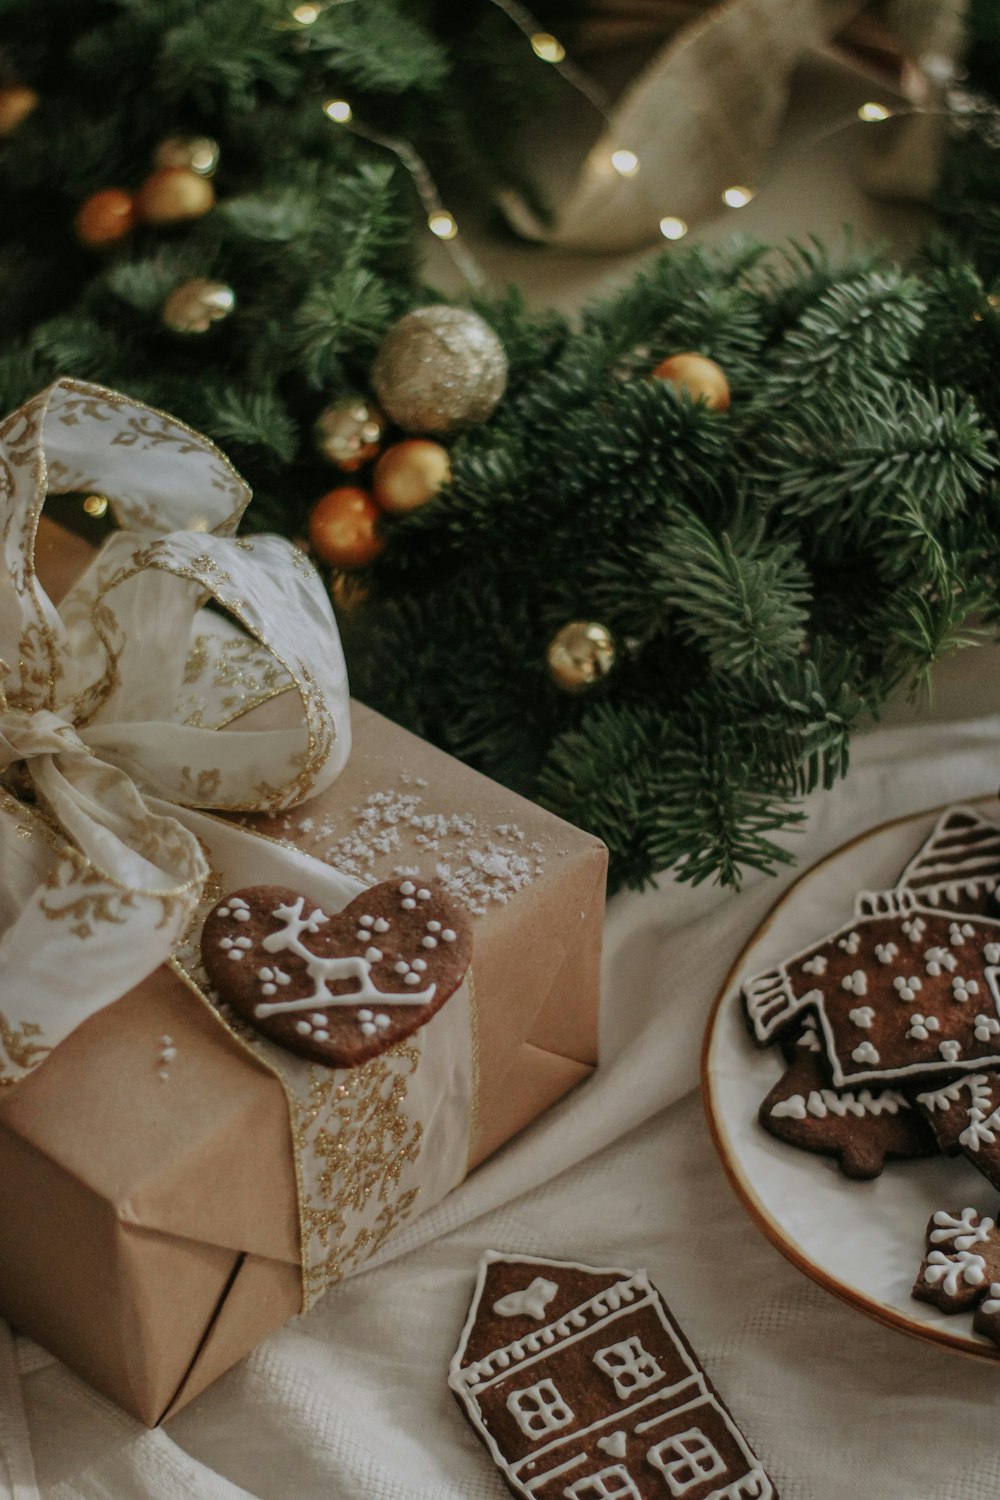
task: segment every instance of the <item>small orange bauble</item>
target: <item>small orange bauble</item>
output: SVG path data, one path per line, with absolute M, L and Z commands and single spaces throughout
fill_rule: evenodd
M 34 110 L 40 101 L 38 93 L 22 84 L 0 89 L 0 138 L 10 136 L 17 128 Z
M 129 234 L 135 223 L 135 205 L 132 195 L 121 189 L 109 188 L 98 191 L 85 200 L 78 213 L 75 222 L 76 233 L 81 242 L 91 248 L 101 248 L 118 242 Z
M 653 370 L 653 378 L 669 381 L 676 389 L 686 391 L 693 401 L 701 401 L 714 410 L 725 411 L 730 405 L 730 391 L 727 379 L 721 367 L 710 359 L 694 352 L 684 352 L 669 357 Z
M 405 513 L 421 508 L 450 478 L 450 463 L 448 451 L 438 443 L 428 440 L 412 439 L 400 442 L 388 448 L 379 459 L 374 469 L 373 484 L 375 499 L 381 508 L 392 513 Z
M 136 211 L 140 220 L 151 225 L 168 225 L 200 218 L 210 211 L 215 202 L 215 193 L 210 181 L 186 167 L 160 168 L 145 179 L 136 196 Z
M 323 563 L 335 567 L 351 569 L 364 567 L 380 553 L 385 545 L 375 530 L 380 511 L 367 491 L 351 486 L 340 486 L 328 492 L 316 504 L 309 519 L 309 540 L 313 552 Z

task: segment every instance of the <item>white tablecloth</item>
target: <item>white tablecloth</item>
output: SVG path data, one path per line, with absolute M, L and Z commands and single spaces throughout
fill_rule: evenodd
M 478 1256 L 487 1247 L 644 1268 L 664 1293 L 787 1500 L 995 1500 L 1000 1493 L 1000 1449 L 995 1440 L 1000 1371 L 883 1328 L 816 1288 L 780 1256 L 748 1221 L 712 1152 L 698 1094 L 698 1055 L 705 1015 L 732 959 L 792 874 L 778 880 L 750 879 L 739 896 L 672 885 L 613 901 L 607 923 L 602 1067 L 595 1076 L 400 1237 L 389 1260 L 331 1292 L 310 1314 L 287 1325 L 159 1431 L 148 1433 L 28 1341 L 0 1337 L 0 1449 L 7 1463 L 0 1495 L 23 1500 L 481 1500 L 508 1494 L 447 1390 L 445 1375 L 465 1315 Z M 794 840 L 803 864 L 884 818 L 994 790 L 1000 773 L 1000 714 L 992 717 L 882 729 L 858 741 L 848 781 L 811 804 L 808 830 Z M 999 651 L 979 653 L 979 681 L 998 681 Z

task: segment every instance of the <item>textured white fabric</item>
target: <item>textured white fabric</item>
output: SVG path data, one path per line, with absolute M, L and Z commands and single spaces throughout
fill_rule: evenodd
M 814 1287 L 761 1237 L 736 1201 L 712 1152 L 697 1092 L 698 1055 L 705 1014 L 734 956 L 792 873 L 778 880 L 750 879 L 739 896 L 673 886 L 613 901 L 607 924 L 602 1070 L 443 1202 L 405 1230 L 377 1267 L 349 1281 L 279 1332 L 158 1432 L 147 1433 L 25 1340 L 18 1342 L 19 1380 L 0 1341 L 0 1441 L 7 1467 L 5 1499 L 34 1500 L 32 1463 L 41 1500 L 499 1500 L 507 1492 L 445 1387 L 446 1370 L 466 1312 L 478 1256 L 488 1246 L 649 1269 L 788 1500 L 994 1500 L 1000 1492 L 1000 1450 L 991 1436 L 1000 1393 L 995 1370 L 886 1330 Z M 876 731 L 858 742 L 848 781 L 811 803 L 808 827 L 795 841 L 802 865 L 884 818 L 995 790 L 1000 771 L 999 716 Z M 984 651 L 958 698 L 983 705 L 982 685 L 997 681 L 1000 652 Z

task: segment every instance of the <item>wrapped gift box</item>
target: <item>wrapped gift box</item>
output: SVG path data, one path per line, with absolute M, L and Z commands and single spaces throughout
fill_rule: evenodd
M 287 1103 L 281 1085 L 172 970 L 166 967 L 79 1026 L 36 1071 L 0 1095 L 0 1313 L 150 1426 L 176 1411 L 302 1306 L 299 1225 Z M 291 841 L 369 881 L 407 869 L 446 876 L 473 909 L 477 1094 L 468 1166 L 475 1166 L 591 1071 L 596 1062 L 599 960 L 606 865 L 604 845 L 494 784 L 371 711 L 354 705 L 354 749 L 346 769 L 326 793 L 278 818 L 254 820 L 261 832 Z M 85 544 L 43 522 L 38 549 L 39 572 L 49 593 L 57 598 L 91 554 Z M 167 1035 L 178 1052 L 167 1083 L 157 1079 L 155 1042 Z

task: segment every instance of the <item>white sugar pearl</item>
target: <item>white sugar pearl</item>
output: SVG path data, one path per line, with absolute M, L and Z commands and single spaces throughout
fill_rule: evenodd
M 432 936 L 425 936 L 422 940 L 422 945 L 427 948 L 431 949 L 437 947 L 437 939 Z
M 415 986 L 420 983 L 420 978 L 418 974 L 414 973 L 410 973 L 406 975 L 404 982 L 408 985 Z
M 362 942 L 367 942 L 370 938 L 370 933 L 365 929 L 359 929 L 355 935 L 357 941 Z
M 234 948 L 228 953 L 229 959 L 235 961 L 241 960 L 244 956 L 243 951 Z
M 374 1018 L 376 1025 L 381 1029 L 385 1029 L 391 1024 L 389 1016 L 384 1013 L 377 1013 Z
M 413 961 L 412 967 L 417 970 L 422 971 L 426 970 L 427 966 L 426 961 L 420 958 L 418 958 Z
M 406 898 L 401 903 L 402 908 L 406 910 L 410 910 L 415 908 L 416 904 L 415 900 L 412 898 Z
M 258 970 L 258 978 L 266 982 L 271 981 L 275 978 L 273 970 L 269 967 L 263 967 Z
M 419 888 L 416 893 L 418 899 L 422 901 L 426 901 L 431 899 L 431 891 L 425 888 Z
M 240 937 L 235 940 L 235 945 L 244 950 L 250 950 L 253 946 L 252 940 L 246 937 Z
M 250 913 L 246 910 L 239 909 L 233 912 L 234 920 L 245 922 L 250 920 Z
M 171 1046 L 167 1046 L 162 1051 L 160 1055 L 160 1060 L 165 1063 L 173 1061 L 177 1055 L 177 1049 Z
M 277 986 L 270 982 L 262 984 L 262 994 L 268 996 L 276 994 L 277 990 Z
M 327 1021 L 326 1015 L 322 1013 L 317 1012 L 311 1014 L 309 1017 L 310 1022 L 315 1026 L 324 1026 Z
M 305 1020 L 299 1020 L 296 1024 L 295 1028 L 298 1034 L 305 1036 L 311 1034 L 312 1028 L 309 1022 Z
M 329 1032 L 325 1029 L 321 1028 L 314 1031 L 313 1036 L 315 1041 L 322 1042 L 329 1040 Z
M 456 941 L 456 933 L 450 929 L 445 929 L 441 935 L 443 941 L 450 943 Z
M 381 950 L 375 947 L 369 947 L 365 953 L 365 959 L 372 963 L 376 963 L 382 959 L 383 955 Z
M 361 1024 L 360 1029 L 363 1035 L 368 1036 L 375 1035 L 377 1029 L 373 1022 L 365 1022 Z
M 371 1010 L 366 1008 L 363 1008 L 358 1010 L 358 1019 L 363 1022 L 372 1020 L 373 1014 Z
M 408 974 L 410 967 L 410 965 L 404 961 L 400 960 L 394 966 L 394 971 L 398 974 Z
M 220 940 L 219 947 L 224 950 L 229 950 L 234 946 L 232 938 L 224 937 Z
M 437 933 L 441 931 L 441 923 L 435 920 L 431 920 L 426 924 L 428 932 Z
M 218 907 L 216 914 L 221 918 L 228 918 L 231 914 L 230 906 Z
M 374 924 L 374 918 L 369 915 L 362 915 L 359 920 L 359 925 L 363 927 L 372 927 Z
M 415 889 L 413 882 L 409 881 L 404 881 L 399 888 L 400 894 L 407 897 L 412 896 Z
M 388 920 L 380 917 L 374 922 L 374 931 L 378 933 L 383 933 L 389 930 L 390 924 Z

